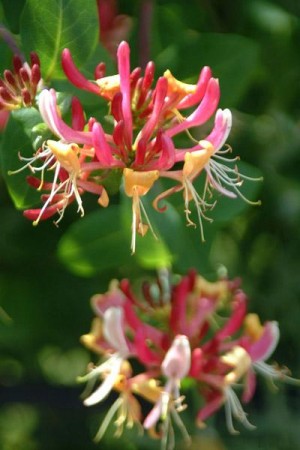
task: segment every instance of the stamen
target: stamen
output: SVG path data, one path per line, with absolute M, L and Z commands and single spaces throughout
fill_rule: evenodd
M 123 398 L 119 397 L 112 405 L 108 411 L 94 439 L 95 442 L 99 442 L 102 438 L 106 431 L 109 425 L 117 411 L 119 409 L 123 402 Z
M 238 398 L 234 390 L 230 387 L 225 387 L 224 392 L 226 399 L 225 406 L 226 424 L 230 433 L 233 434 L 239 434 L 239 432 L 234 428 L 232 418 L 235 417 L 239 421 L 247 428 L 250 430 L 257 428 L 249 422 Z
M 258 361 L 253 363 L 253 365 L 256 370 L 262 374 L 266 376 L 271 378 L 273 380 L 277 380 L 288 383 L 289 384 L 299 386 L 300 384 L 300 379 L 296 379 L 289 376 L 284 373 L 282 369 L 274 367 L 274 366 L 267 364 L 262 361 Z
M 210 172 L 216 176 L 217 182 L 212 177 L 211 184 L 218 190 L 224 189 L 222 185 L 222 181 L 226 185 L 231 187 L 241 199 L 243 199 L 247 204 L 254 205 L 262 205 L 260 200 L 256 201 L 252 201 L 245 197 L 242 193 L 238 188 L 238 186 L 241 186 L 243 181 L 241 179 L 248 179 L 252 181 L 256 181 L 259 179 L 251 179 L 244 175 L 238 173 L 237 171 L 222 164 L 219 164 L 211 159 L 209 162 L 209 166 Z M 227 174 L 232 173 L 237 175 L 234 179 Z
M 198 221 L 200 229 L 201 238 L 202 242 L 205 242 L 204 232 L 202 218 L 210 222 L 214 221 L 204 214 L 203 210 L 209 209 L 213 209 L 216 203 L 211 204 L 207 202 L 198 194 L 191 181 L 187 177 L 184 181 L 185 199 L 185 210 L 186 218 L 188 225 L 192 225 L 192 226 L 196 227 L 195 223 L 191 221 L 190 216 L 191 212 L 189 209 L 190 195 L 192 198 L 196 207 L 198 217 Z

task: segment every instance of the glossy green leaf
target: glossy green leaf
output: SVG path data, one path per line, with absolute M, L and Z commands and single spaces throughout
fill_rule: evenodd
M 26 54 L 35 51 L 39 56 L 41 60 L 42 74 L 44 79 L 48 80 L 52 78 L 62 78 L 64 74 L 62 70 L 60 61 L 61 55 L 61 51 L 66 47 L 70 49 L 76 64 L 80 67 L 84 66 L 86 62 L 93 53 L 98 43 L 98 33 L 99 27 L 96 2 L 91 2 L 87 5 L 86 0 L 46 0 L 42 1 L 36 0 L 27 0 L 21 19 L 21 35 L 23 47 Z
M 250 85 L 257 71 L 259 57 L 258 46 L 250 39 L 237 35 L 229 34 L 207 33 L 189 33 L 185 29 L 183 33 L 177 33 L 180 37 L 177 42 L 173 40 L 166 45 L 157 56 L 155 60 L 159 74 L 169 68 L 177 78 L 193 82 L 197 82 L 197 77 L 203 66 L 209 66 L 212 68 L 214 77 L 219 78 L 221 89 L 221 106 L 230 107 L 235 106 L 240 100 Z
M 81 276 L 92 276 L 100 273 L 103 271 L 130 264 L 132 260 L 130 253 L 130 230 L 123 229 L 121 225 L 120 207 L 112 205 L 105 209 L 97 210 L 84 218 L 75 222 L 65 234 L 59 243 L 58 252 L 59 257 L 69 270 Z
M 41 122 L 41 117 L 38 111 L 34 108 L 25 108 L 11 113 L 9 121 L 6 127 L 2 142 L 0 155 L 2 172 L 10 194 L 17 209 L 21 209 L 26 208 L 37 202 L 40 196 L 26 183 L 26 177 L 27 173 L 23 171 L 19 173 L 9 175 L 8 172 L 20 169 L 26 163 L 19 160 L 19 155 L 26 157 L 31 157 L 34 151 L 32 140 L 32 129 Z

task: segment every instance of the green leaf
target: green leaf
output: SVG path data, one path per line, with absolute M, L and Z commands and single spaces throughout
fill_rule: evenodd
M 175 77 L 181 79 L 191 82 L 196 82 L 199 74 L 203 66 L 210 66 L 213 71 L 213 76 L 220 79 L 221 93 L 221 106 L 229 107 L 236 106 L 250 85 L 257 70 L 259 58 L 258 48 L 255 42 L 250 39 L 237 35 L 229 34 L 207 33 L 189 33 L 184 29 L 177 42 L 171 41 L 157 56 L 155 60 L 159 74 L 168 68 L 172 71 Z
M 61 240 L 58 247 L 58 255 L 61 261 L 66 265 L 68 269 L 80 276 L 92 276 L 100 273 L 104 271 L 125 265 L 130 265 L 132 258 L 130 254 L 130 230 L 125 229 L 121 226 L 120 209 L 117 205 L 111 205 L 106 209 L 102 209 L 98 211 L 91 213 L 84 218 L 73 224 Z
M 36 193 L 26 182 L 26 173 L 24 172 L 8 175 L 8 172 L 20 169 L 25 163 L 20 162 L 19 155 L 26 157 L 31 157 L 34 151 L 32 141 L 32 129 L 41 122 L 41 117 L 38 111 L 34 108 L 25 108 L 20 110 L 14 111 L 10 114 L 10 118 L 5 130 L 0 151 L 1 165 L 3 176 L 7 184 L 8 189 L 17 209 L 27 208 L 38 201 L 40 194 Z
M 38 0 L 27 0 L 21 19 L 21 36 L 24 50 L 27 55 L 33 50 L 40 56 L 43 79 L 48 80 L 52 78 L 64 78 L 64 74 L 62 70 L 60 61 L 61 55 L 61 51 L 65 48 L 69 48 L 76 63 L 81 68 L 93 53 L 98 43 L 99 29 L 97 7 L 96 2 L 89 2 L 87 6 L 86 0 L 43 0 L 42 2 Z
M 10 27 L 10 29 L 13 33 L 18 34 L 19 32 L 19 26 L 20 16 L 22 12 L 26 0 L 14 0 L 13 2 L 10 0 L 1 0 L 3 7 L 5 17 Z

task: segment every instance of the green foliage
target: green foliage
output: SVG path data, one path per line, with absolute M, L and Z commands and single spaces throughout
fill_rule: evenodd
M 229 141 L 235 155 L 241 155 L 240 172 L 253 177 L 264 177 L 264 182 L 245 182 L 241 189 L 244 195 L 251 200 L 262 199 L 261 207 L 250 207 L 240 199 L 219 198 L 216 207 L 207 213 L 214 223 L 203 220 L 205 243 L 201 242 L 199 228 L 186 227 L 182 192 L 168 199 L 165 212 L 153 211 L 151 194 L 141 198 L 157 238 L 149 230 L 145 238 L 138 236 L 135 256 L 130 253 L 132 211 L 131 200 L 123 195 L 113 197 L 112 204 L 105 209 L 87 200 L 86 217 L 78 219 L 74 207 L 57 229 L 49 221 L 34 229 L 11 204 L 21 210 L 38 204 L 40 195 L 27 185 L 24 172 L 7 175 L 22 165 L 18 155 L 29 157 L 51 134 L 42 123 L 37 109 L 30 108 L 12 112 L 6 129 L 1 135 L 0 228 L 0 332 L 1 336 L 0 385 L 4 400 L 0 412 L 0 447 L 6 450 L 66 449 L 83 450 L 96 449 L 92 440 L 104 411 L 90 411 L 80 406 L 80 388 L 74 388 L 72 381 L 83 369 L 88 357 L 77 342 L 80 335 L 88 332 L 91 316 L 89 297 L 96 292 L 104 292 L 111 278 L 138 277 L 166 265 L 181 274 L 193 266 L 215 280 L 218 266 L 232 277 L 240 276 L 251 301 L 251 310 L 259 313 L 263 320 L 279 320 L 282 340 L 273 360 L 284 361 L 299 378 L 299 299 L 300 197 L 299 166 L 300 160 L 299 103 L 300 93 L 299 76 L 300 8 L 297 2 L 282 0 L 238 0 L 231 3 L 190 0 L 188 7 L 180 0 L 158 0 L 153 3 L 154 9 L 151 26 L 149 59 L 155 60 L 157 77 L 169 68 L 176 78 L 195 83 L 203 65 L 210 65 L 221 86 L 221 106 L 233 108 L 234 122 Z M 70 48 L 76 64 L 83 73 L 92 79 L 96 63 L 106 61 L 108 75 L 115 73 L 115 62 L 98 42 L 98 21 L 95 1 L 71 0 L 1 0 L 1 22 L 12 34 L 10 43 L 0 35 L 1 72 L 11 67 L 12 43 L 19 44 L 26 57 L 34 50 L 40 56 L 42 73 L 47 85 L 79 96 L 88 112 L 100 120 L 108 111 L 99 98 L 78 90 L 65 81 L 60 62 L 61 49 Z M 229 436 L 225 428 L 223 412 L 208 427 L 209 436 L 219 434 L 218 447 L 248 450 L 255 448 L 282 450 L 296 449 L 299 441 L 299 393 L 290 387 L 283 396 L 270 394 L 264 385 L 260 385 L 253 407 L 246 408 L 250 419 L 258 428 L 252 433 L 242 430 L 240 436 Z M 145 2 L 119 1 L 120 11 L 133 17 L 133 31 L 128 37 L 132 50 L 133 66 L 138 65 L 144 48 L 139 50 L 141 7 Z M 141 440 L 133 434 L 120 441 L 113 440 L 112 433 L 99 446 L 104 450 L 118 446 L 126 448 L 157 448 L 157 442 Z M 59 101 L 63 116 L 68 123 L 70 113 L 70 94 Z M 108 181 L 107 189 L 111 196 L 119 190 L 120 176 L 115 174 Z M 196 430 L 192 448 L 201 448 L 203 431 Z M 197 224 L 197 213 L 191 205 L 193 219 Z M 187 427 L 193 430 L 192 419 Z
M 1 149 L 1 167 L 4 179 L 6 180 L 8 189 L 16 207 L 22 209 L 31 206 L 38 201 L 39 195 L 27 184 L 23 173 L 9 174 L 9 171 L 17 170 L 20 166 L 19 154 L 23 157 L 28 157 L 32 156 L 33 148 L 32 138 L 36 139 L 35 133 L 31 130 L 41 122 L 41 117 L 38 111 L 34 108 L 28 108 L 15 111 L 11 114 L 3 139 Z M 13 141 L 11 136 L 14 136 Z M 21 162 L 21 165 L 26 164 Z
M 65 77 L 60 64 L 61 52 L 64 48 L 69 48 L 73 56 L 76 63 L 80 66 L 84 66 L 86 62 L 95 50 L 98 40 L 98 22 L 96 2 L 90 2 L 88 9 L 85 0 L 46 0 L 42 2 L 35 0 L 27 0 L 23 12 L 21 19 L 21 27 L 20 31 L 24 51 L 28 55 L 33 49 L 39 55 L 43 72 L 43 76 L 46 81 L 52 78 L 60 78 Z

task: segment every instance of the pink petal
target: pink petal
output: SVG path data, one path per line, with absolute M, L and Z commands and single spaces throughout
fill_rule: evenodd
M 155 405 L 151 410 L 149 414 L 146 417 L 143 423 L 143 427 L 146 429 L 150 429 L 150 428 L 154 427 L 159 420 L 162 412 L 162 396 L 161 396 Z
M 43 119 L 51 131 L 57 136 L 61 139 L 67 142 L 73 142 L 79 144 L 83 144 L 92 145 L 92 140 L 91 133 L 73 130 L 72 128 L 65 124 L 63 120 L 60 117 L 57 110 L 56 93 L 54 89 L 49 90 L 45 89 L 39 94 L 39 98 L 38 100 L 40 113 Z
M 200 422 L 200 424 L 213 414 L 220 409 L 224 402 L 224 397 L 222 392 L 220 391 L 221 392 L 216 391 L 212 397 L 208 400 L 203 408 L 201 408 L 197 415 L 197 422 Z
M 192 94 L 188 94 L 183 100 L 181 100 L 177 106 L 177 109 L 181 109 L 188 108 L 194 105 L 200 101 L 201 101 L 205 93 L 207 86 L 208 83 L 212 75 L 211 69 L 209 67 L 205 66 L 201 71 L 197 84 L 196 92 Z
M 99 87 L 94 83 L 88 80 L 81 74 L 77 68 L 74 63 L 69 49 L 65 48 L 62 53 L 61 61 L 63 69 L 68 79 L 77 87 L 94 93 L 99 95 Z
M 246 376 L 244 384 L 244 390 L 242 396 L 242 400 L 244 403 L 248 403 L 252 398 L 255 392 L 256 384 L 256 375 L 254 371 L 250 368 L 247 373 Z
M 215 124 L 213 129 L 211 133 L 204 139 L 210 142 L 214 147 L 216 152 L 224 145 L 227 139 L 231 129 L 232 123 L 232 115 L 230 109 L 221 110 L 223 109 L 218 109 L 215 119 Z
M 100 123 L 96 122 L 93 126 L 92 131 L 92 140 L 95 151 L 96 156 L 100 163 L 105 167 L 124 167 L 124 164 L 120 161 L 115 160 L 112 155 L 113 150 L 107 142 L 105 134 L 102 127 Z
M 165 132 L 171 137 L 183 131 L 192 127 L 199 126 L 206 122 L 216 110 L 219 101 L 220 95 L 220 91 L 218 79 L 210 78 L 205 94 L 202 100 L 196 110 L 182 122 L 172 127 Z
M 216 338 L 222 340 L 232 336 L 236 332 L 237 332 L 242 325 L 246 312 L 246 297 L 243 292 L 239 292 L 235 297 L 233 304 L 233 310 L 231 316 L 223 328 L 216 334 Z
M 118 64 L 118 68 L 120 76 L 120 88 L 122 95 L 122 106 L 123 118 L 125 125 L 125 137 L 126 145 L 131 149 L 132 141 L 132 125 L 131 102 L 130 77 L 130 49 L 128 43 L 124 41 L 122 41 L 118 48 L 117 54 Z
M 268 321 L 264 326 L 264 331 L 260 339 L 253 343 L 249 349 L 249 353 L 253 362 L 265 361 L 271 356 L 277 346 L 279 340 L 280 334 L 278 324 L 276 321 Z
M 168 80 L 164 77 L 160 77 L 157 82 L 154 97 L 153 109 L 151 115 L 147 121 L 146 124 L 141 131 L 141 136 L 147 141 L 150 137 L 156 127 L 158 126 L 160 118 L 160 114 L 162 110 L 167 92 L 168 86 Z

